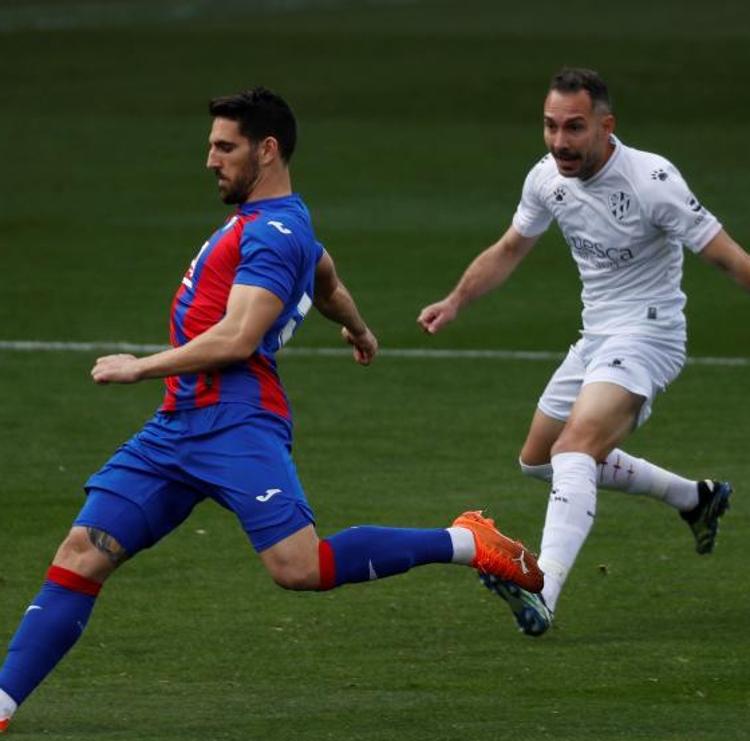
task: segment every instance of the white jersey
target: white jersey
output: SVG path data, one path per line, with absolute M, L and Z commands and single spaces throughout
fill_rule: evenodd
M 582 282 L 583 334 L 635 334 L 659 337 L 671 341 L 686 340 L 686 324 L 683 310 L 687 299 L 681 289 L 683 245 L 696 253 L 701 251 L 721 229 L 721 224 L 696 199 L 676 168 L 666 158 L 625 146 L 613 135 L 614 151 L 602 169 L 587 181 L 559 175 L 554 159 L 548 154 L 529 173 L 524 184 L 522 197 L 513 219 L 514 229 L 528 238 L 544 233 L 554 219 L 558 224 L 577 264 Z

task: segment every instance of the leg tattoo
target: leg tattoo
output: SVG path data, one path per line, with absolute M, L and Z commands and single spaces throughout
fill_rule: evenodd
M 109 534 L 97 528 L 91 527 L 86 528 L 91 543 L 101 552 L 105 554 L 114 566 L 118 566 L 128 559 L 129 555 L 125 549 Z

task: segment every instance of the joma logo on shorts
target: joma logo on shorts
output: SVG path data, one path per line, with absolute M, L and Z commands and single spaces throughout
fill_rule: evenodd
M 257 501 L 262 502 L 266 502 L 270 500 L 274 496 L 282 492 L 282 490 L 277 488 L 274 488 L 266 490 L 264 495 L 259 495 L 255 497 Z
M 574 236 L 570 236 L 566 238 L 571 248 L 578 256 L 599 266 L 613 266 L 618 267 L 632 260 L 634 256 L 630 248 L 605 247 L 600 243 L 585 238 Z

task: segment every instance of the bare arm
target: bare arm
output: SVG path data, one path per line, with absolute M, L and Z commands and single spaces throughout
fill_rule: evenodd
M 336 273 L 334 262 L 328 253 L 324 252 L 316 268 L 314 304 L 320 313 L 328 319 L 343 326 L 341 332 L 344 340 L 353 346 L 354 360 L 363 365 L 367 365 L 373 360 L 378 348 L 377 340 L 362 318 L 351 295 Z
M 478 255 L 471 263 L 456 286 L 444 299 L 423 309 L 417 320 L 420 326 L 428 333 L 434 334 L 455 318 L 461 308 L 505 282 L 517 266 L 529 252 L 538 238 L 523 237 L 512 225 L 497 242 Z
M 750 255 L 722 229 L 708 244 L 700 253 L 704 259 L 728 274 L 742 287 L 750 291 Z
M 131 355 L 118 354 L 99 358 L 91 372 L 93 380 L 98 383 L 131 383 L 146 379 L 212 370 L 250 357 L 283 309 L 283 303 L 276 295 L 266 289 L 254 286 L 234 285 L 230 292 L 225 316 L 218 323 L 183 346 L 139 358 Z

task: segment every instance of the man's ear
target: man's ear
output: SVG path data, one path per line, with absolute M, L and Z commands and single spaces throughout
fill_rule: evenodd
M 613 113 L 609 113 L 604 116 L 602 120 L 602 124 L 607 134 L 613 134 L 615 130 L 616 126 L 616 119 Z
M 258 146 L 259 160 L 262 165 L 270 165 L 276 158 L 280 157 L 280 151 L 277 139 L 269 136 L 261 141 Z

